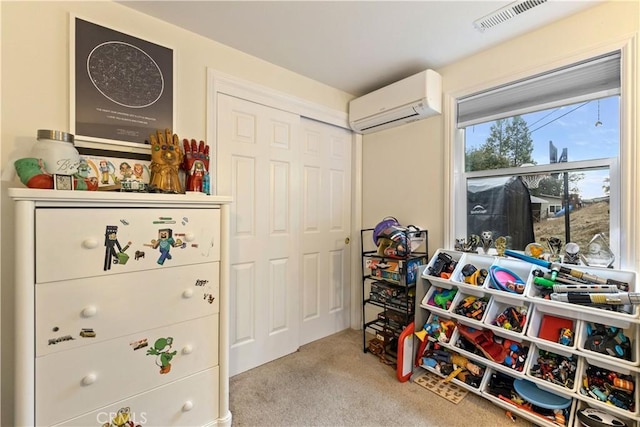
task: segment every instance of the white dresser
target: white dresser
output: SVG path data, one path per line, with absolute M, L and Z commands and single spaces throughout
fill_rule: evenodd
M 206 426 L 231 424 L 228 394 L 228 236 L 229 219 L 228 197 L 196 195 L 177 195 L 10 189 L 9 194 L 15 200 L 16 310 L 15 423 L 20 426 L 104 426 Z

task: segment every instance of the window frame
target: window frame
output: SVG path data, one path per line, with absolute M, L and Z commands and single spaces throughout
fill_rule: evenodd
M 464 97 L 531 76 L 593 58 L 614 50 L 620 50 L 620 144 L 618 158 L 612 158 L 532 166 L 527 169 L 530 173 L 555 171 L 559 169 L 571 171 L 609 167 L 611 184 L 610 203 L 610 240 L 612 251 L 616 254 L 615 268 L 628 269 L 636 269 L 638 264 L 636 244 L 640 239 L 635 212 L 640 212 L 639 199 L 636 194 L 638 175 L 635 167 L 640 163 L 637 158 L 639 152 L 636 146 L 637 124 L 634 118 L 634 112 L 638 111 L 637 102 L 638 98 L 636 78 L 637 72 L 637 41 L 635 36 L 623 41 L 586 52 L 566 60 L 534 69 L 527 70 L 515 76 L 508 76 L 496 81 L 455 93 L 445 94 L 444 105 L 448 116 L 445 120 L 445 160 L 446 170 L 444 214 L 445 223 L 444 242 L 446 247 L 454 247 L 456 238 L 466 237 L 467 208 L 466 203 L 467 194 L 466 179 L 481 176 L 523 175 L 522 168 L 512 168 L 496 170 L 465 172 L 464 129 L 457 129 L 457 100 Z

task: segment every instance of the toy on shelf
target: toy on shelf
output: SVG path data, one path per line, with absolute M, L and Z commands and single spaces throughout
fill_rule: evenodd
M 202 141 L 198 144 L 195 139 L 183 139 L 184 155 L 183 166 L 186 176 L 186 191 L 201 192 L 205 192 L 205 179 L 208 175 L 210 161 L 209 150 L 209 146 Z
M 478 297 L 471 295 L 464 298 L 455 308 L 454 313 L 479 321 L 483 318 L 489 299 L 488 297 Z
M 633 376 L 621 374 L 610 370 L 593 365 L 589 365 L 586 370 L 582 380 L 582 384 L 580 390 L 581 394 L 605 403 L 611 404 L 626 411 L 635 412 L 635 385 Z
M 421 361 L 421 365 L 432 368 L 437 372 L 444 376 L 443 382 L 448 382 L 455 378 L 475 388 L 479 388 L 482 378 L 484 374 L 485 368 L 475 363 L 473 363 L 463 356 L 453 353 L 448 350 L 442 348 L 436 344 L 433 348 L 427 349 L 422 353 Z
M 579 410 L 576 412 L 578 419 L 584 426 L 591 427 L 627 427 L 626 423 L 609 413 L 599 409 L 587 407 Z
M 475 286 L 482 286 L 485 280 L 488 275 L 488 271 L 483 268 L 479 269 L 471 264 L 465 264 L 462 269 L 461 272 L 465 283 Z
M 428 305 L 437 306 L 444 310 L 448 310 L 450 307 L 455 296 L 457 292 L 457 288 L 448 289 L 440 288 L 435 288 L 435 289 L 428 302 Z
M 586 327 L 587 337 L 584 346 L 585 349 L 615 357 L 631 361 L 632 356 L 631 351 L 631 340 L 626 336 L 621 328 L 595 323 L 587 323 Z
M 458 332 L 486 357 L 490 360 L 498 363 L 502 363 L 507 355 L 506 349 L 498 343 L 494 341 L 494 333 L 490 330 L 484 330 L 472 328 L 465 325 L 458 325 Z
M 484 254 L 487 254 L 490 248 L 493 243 L 493 232 L 491 231 L 482 231 L 480 237 L 480 241 Z
M 496 317 L 492 323 L 505 329 L 518 333 L 522 333 L 527 321 L 527 308 L 524 306 L 508 306 Z
M 422 341 L 428 340 L 447 343 L 451 337 L 454 329 L 456 325 L 453 321 L 448 319 L 440 320 L 438 316 L 433 316 L 433 319 L 425 324 L 422 330 L 415 332 L 416 337 Z
M 149 187 L 150 191 L 154 192 L 171 193 L 183 193 L 183 188 L 179 178 L 179 169 L 183 159 L 183 156 L 178 135 L 172 133 L 171 129 L 165 129 L 164 133 L 158 129 L 156 134 L 150 135 L 151 151 L 151 177 Z
M 557 263 L 554 263 L 525 255 L 506 249 L 505 254 L 512 257 L 537 265 L 541 266 L 550 270 L 552 275 L 552 280 L 555 280 L 560 273 L 570 277 L 577 278 L 589 283 L 608 285 L 615 285 L 622 291 L 629 291 L 629 284 L 621 281 L 601 277 L 583 272 L 579 270 L 570 268 Z
M 573 389 L 577 367 L 577 356 L 566 357 L 552 352 L 546 351 L 540 349 L 535 363 L 531 368 L 529 372 L 532 376 L 549 382 L 556 385 L 570 389 Z
M 503 267 L 492 265 L 489 269 L 489 276 L 493 285 L 496 289 L 512 293 L 523 294 L 526 283 L 515 273 Z
M 457 239 L 456 240 L 454 248 L 458 251 L 463 252 L 473 253 L 477 253 L 477 249 L 480 244 L 480 237 L 472 233 L 467 240 L 465 238 Z
M 566 399 L 548 392 L 539 389 L 529 381 L 517 380 L 501 372 L 493 372 L 487 386 L 488 393 L 503 401 L 544 421 L 561 426 L 566 426 L 571 404 L 571 399 Z M 533 399 L 534 403 L 526 398 Z M 516 387 L 516 381 L 521 381 L 519 382 Z
M 541 319 L 537 337 L 548 341 L 561 344 L 567 346 L 573 346 L 573 342 L 574 332 L 573 333 L 574 324 L 573 320 L 555 316 L 548 314 L 544 314 Z
M 455 268 L 457 261 L 453 259 L 450 255 L 445 252 L 440 252 L 437 256 L 435 261 L 433 265 L 427 268 L 427 273 L 432 276 L 440 277 L 448 279 Z

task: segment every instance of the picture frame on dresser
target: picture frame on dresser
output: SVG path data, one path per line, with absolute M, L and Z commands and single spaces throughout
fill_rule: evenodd
M 129 32 L 119 31 L 70 13 L 70 130 L 75 136 L 76 146 L 94 149 L 130 153 L 149 153 L 150 149 L 146 139 L 157 130 L 174 129 L 175 119 L 175 69 L 174 52 L 172 48 L 134 36 Z

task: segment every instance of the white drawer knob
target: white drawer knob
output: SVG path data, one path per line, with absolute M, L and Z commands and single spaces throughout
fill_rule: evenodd
M 192 401 L 187 401 L 183 404 L 182 409 L 183 412 L 187 412 L 191 410 L 192 410 L 193 406 L 194 406 Z
M 96 315 L 97 311 L 97 307 L 95 306 L 88 306 L 84 308 L 81 313 L 83 317 L 87 318 L 88 317 L 92 317 Z
M 92 373 L 87 375 L 82 379 L 82 385 L 87 386 L 92 384 L 96 381 L 97 377 L 96 374 Z
M 91 238 L 84 240 L 82 243 L 82 247 L 86 248 L 87 249 L 95 249 L 99 244 L 98 240 L 93 238 Z
M 183 292 L 182 294 L 183 298 L 191 298 L 193 295 L 193 291 L 192 289 L 188 289 L 184 291 Z
M 193 350 L 193 347 L 191 345 L 187 345 L 182 349 L 182 353 L 186 355 L 186 354 L 190 354 Z
M 184 239 L 186 242 L 190 242 L 194 240 L 195 238 L 195 234 L 191 232 L 187 232 L 184 237 Z

